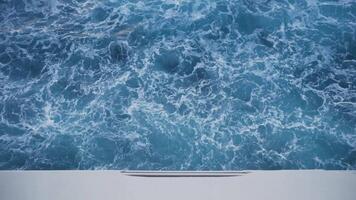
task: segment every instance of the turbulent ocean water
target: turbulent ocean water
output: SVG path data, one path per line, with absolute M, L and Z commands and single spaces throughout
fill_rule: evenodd
M 327 0 L 132 0 L 0 0 L 0 169 L 126 169 L 195 170 L 285 169 L 356 169 L 356 1 L 350 0 L 331 1 Z

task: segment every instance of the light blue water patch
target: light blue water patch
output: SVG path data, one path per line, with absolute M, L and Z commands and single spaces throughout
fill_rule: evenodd
M 326 0 L 217 0 L 148 0 L 144 1 L 128 0 L 36 0 L 1 0 L 0 8 L 0 169 L 127 169 L 196 170 L 285 169 L 356 169 L 356 2 L 351 0 L 330 1 Z

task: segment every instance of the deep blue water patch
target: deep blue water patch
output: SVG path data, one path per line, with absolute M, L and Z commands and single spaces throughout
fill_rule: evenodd
M 327 0 L 165 0 L 101 0 L 0 0 L 0 169 L 124 169 L 203 170 L 277 169 L 356 169 L 356 2 L 352 0 L 331 1 Z

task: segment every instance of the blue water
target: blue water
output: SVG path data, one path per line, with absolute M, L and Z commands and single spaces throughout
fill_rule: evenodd
M 270 169 L 356 169 L 356 1 L 350 0 L 181 0 L 0 0 L 0 169 L 133 169 L 208 170 Z

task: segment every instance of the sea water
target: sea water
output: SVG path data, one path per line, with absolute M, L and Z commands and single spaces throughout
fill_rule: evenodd
M 356 2 L 352 0 L 127 0 L 0 0 L 0 169 L 136 169 L 169 170 L 231 170 L 254 169 L 356 169 Z

